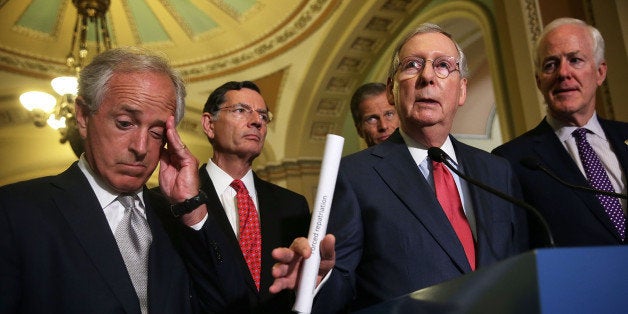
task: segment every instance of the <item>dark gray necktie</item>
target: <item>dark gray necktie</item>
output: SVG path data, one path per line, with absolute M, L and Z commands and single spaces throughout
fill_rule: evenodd
M 150 245 L 152 241 L 152 235 L 146 219 L 135 206 L 135 195 L 123 194 L 118 197 L 119 202 L 124 206 L 125 210 L 123 217 L 116 229 L 114 235 L 133 285 L 139 299 L 142 313 L 148 313 L 148 297 L 147 293 L 148 273 L 148 256 Z

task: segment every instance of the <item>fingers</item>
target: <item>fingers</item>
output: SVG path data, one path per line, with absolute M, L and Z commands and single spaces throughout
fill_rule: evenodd
M 305 258 L 309 258 L 310 257 L 312 252 L 308 239 L 304 237 L 299 237 L 294 240 L 289 249 L 293 251 L 297 254 Z
M 187 150 L 187 146 L 183 142 L 180 137 L 176 129 L 174 120 L 174 116 L 170 116 L 166 122 L 166 139 L 168 146 L 168 148 L 173 150 L 177 155 L 181 155 Z
M 321 259 L 326 260 L 331 260 L 335 259 L 335 236 L 331 234 L 327 234 L 323 239 L 321 242 L 320 247 L 320 251 Z

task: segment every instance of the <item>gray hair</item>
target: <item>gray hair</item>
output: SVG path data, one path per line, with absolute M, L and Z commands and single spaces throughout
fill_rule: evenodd
M 121 48 L 115 48 L 99 54 L 93 59 L 91 63 L 82 69 L 79 76 L 78 93 L 84 100 L 85 104 L 91 113 L 96 112 L 103 101 L 108 91 L 108 82 L 115 73 L 155 72 L 167 74 L 174 84 L 176 96 L 175 121 L 177 124 L 183 118 L 185 107 L 185 100 L 186 92 L 183 80 L 179 74 L 171 67 L 166 59 L 147 50 L 133 47 L 125 47 Z
M 545 27 L 540 35 L 536 45 L 534 60 L 536 68 L 539 69 L 541 61 L 539 58 L 540 54 L 539 53 L 540 44 L 547 36 L 550 32 L 563 25 L 575 25 L 585 27 L 589 34 L 593 45 L 594 60 L 597 67 L 604 61 L 605 47 L 605 42 L 599 30 L 583 21 L 575 18 L 559 18 L 554 20 L 547 25 Z
M 455 46 L 459 55 L 458 60 L 459 69 L 461 77 L 466 78 L 468 77 L 468 68 L 465 55 L 459 44 L 454 40 L 452 35 L 444 30 L 438 25 L 430 23 L 423 23 L 416 28 L 405 35 L 401 41 L 399 41 L 394 51 L 388 73 L 388 78 L 392 79 L 396 72 L 400 62 L 399 53 L 402 48 L 410 39 L 419 34 L 432 33 L 440 33 L 451 39 Z

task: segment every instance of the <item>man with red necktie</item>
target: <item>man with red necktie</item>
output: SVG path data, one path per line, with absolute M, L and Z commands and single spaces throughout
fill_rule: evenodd
M 294 300 L 294 291 L 284 291 L 278 294 L 270 294 L 269 287 L 273 281 L 272 273 L 273 259 L 270 252 L 277 247 L 290 245 L 294 238 L 307 236 L 310 218 L 307 200 L 301 195 L 260 179 L 252 169 L 252 163 L 261 152 L 272 116 L 257 86 L 251 81 L 236 82 L 232 81 L 220 86 L 210 94 L 204 107 L 201 121 L 203 129 L 213 149 L 213 155 L 199 170 L 201 195 L 198 199 L 207 205 L 207 214 L 205 219 L 188 227 L 181 224 L 171 234 L 187 265 L 199 305 L 199 312 L 207 313 L 290 313 Z M 186 213 L 185 207 L 182 212 L 174 212 L 178 215 Z M 186 210 L 192 210 L 196 207 L 191 205 Z

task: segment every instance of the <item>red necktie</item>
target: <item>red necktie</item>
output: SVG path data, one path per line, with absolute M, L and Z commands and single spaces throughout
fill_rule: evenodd
M 449 170 L 441 163 L 432 161 L 434 182 L 436 191 L 436 196 L 451 224 L 462 244 L 466 255 L 472 270 L 475 270 L 475 252 L 474 241 L 469 224 L 465 215 L 455 182 Z
M 260 289 L 261 257 L 261 236 L 260 225 L 255 205 L 242 181 L 238 180 L 234 180 L 230 185 L 237 193 L 236 195 L 239 219 L 239 243 L 245 260 L 258 290 Z

